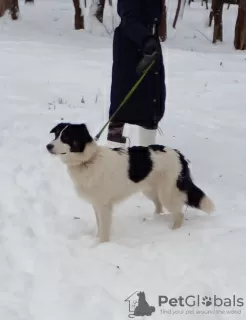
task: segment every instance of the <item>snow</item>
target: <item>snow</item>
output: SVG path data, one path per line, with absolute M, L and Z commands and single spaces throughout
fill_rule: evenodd
M 91 20 L 87 32 L 73 30 L 73 12 L 72 1 L 43 0 L 30 7 L 21 2 L 21 19 L 14 22 L 5 17 L 0 20 L 0 103 L 1 107 L 0 128 L 0 168 L 1 184 L 0 219 L 0 320 L 82 320 L 124 320 L 128 318 L 128 304 L 124 300 L 136 291 L 145 291 L 148 304 L 156 306 L 156 311 L 149 319 L 245 319 L 245 307 L 237 308 L 242 314 L 177 315 L 161 314 L 158 305 L 158 295 L 173 297 L 192 295 L 227 297 L 235 296 L 245 298 L 246 276 L 245 268 L 246 258 L 245 242 L 246 238 L 245 194 L 246 132 L 245 123 L 246 113 L 244 92 L 246 85 L 246 52 L 235 52 L 233 48 L 233 35 L 236 16 L 236 8 L 225 9 L 224 43 L 215 45 L 210 44 L 212 30 L 204 26 L 208 13 L 199 1 L 186 8 L 183 19 L 178 22 L 177 31 L 169 29 L 169 39 L 163 46 L 167 75 L 168 98 L 165 117 L 160 125 L 165 135 L 158 135 L 158 142 L 181 150 L 191 160 L 194 179 L 213 199 L 216 205 L 216 212 L 210 216 L 188 209 L 185 213 L 186 220 L 182 228 L 175 231 L 170 230 L 169 216 L 153 217 L 153 205 L 139 194 L 115 208 L 111 243 L 98 245 L 95 237 L 96 223 L 91 206 L 78 198 L 62 164 L 47 153 L 45 147 L 51 138 L 49 131 L 58 121 L 86 122 L 95 136 L 107 119 L 110 88 L 112 56 L 112 39 L 95 20 Z M 131 137 L 131 144 L 137 144 L 137 128 L 128 127 L 127 132 Z M 170 6 L 168 19 L 171 24 L 175 7 Z M 178 310 L 204 310 L 204 307 L 185 308 L 177 307 Z M 105 134 L 99 143 L 105 143 Z

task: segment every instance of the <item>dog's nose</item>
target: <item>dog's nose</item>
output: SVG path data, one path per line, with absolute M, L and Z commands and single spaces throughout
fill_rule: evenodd
M 48 144 L 46 147 L 48 151 L 51 151 L 52 150 L 54 146 L 52 144 Z

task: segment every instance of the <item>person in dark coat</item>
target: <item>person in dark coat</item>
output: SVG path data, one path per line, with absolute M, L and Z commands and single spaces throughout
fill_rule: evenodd
M 111 101 L 109 113 L 110 118 L 133 86 L 139 79 L 147 66 L 154 60 L 155 62 L 143 81 L 125 105 L 118 112 L 110 123 L 108 130 L 108 141 L 116 145 L 120 145 L 125 144 L 126 138 L 122 135 L 125 123 L 139 126 L 140 134 L 140 145 L 148 145 L 154 143 L 158 125 L 164 114 L 166 97 L 165 74 L 162 52 L 158 33 L 158 29 L 161 22 L 162 12 L 162 0 L 118 0 L 118 6 L 117 8 L 121 21 L 119 25 L 115 30 L 113 42 L 113 61 L 111 91 Z

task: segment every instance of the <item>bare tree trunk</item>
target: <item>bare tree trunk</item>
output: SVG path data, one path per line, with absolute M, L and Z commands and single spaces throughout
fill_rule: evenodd
M 0 0 L 0 17 L 4 15 L 5 11 L 9 11 L 11 16 L 13 20 L 17 20 L 19 15 L 19 9 L 18 0 Z
M 212 25 L 213 17 L 213 13 L 212 8 L 209 15 L 209 27 L 213 26 Z
M 214 21 L 214 28 L 213 39 L 213 43 L 215 43 L 218 41 L 223 41 L 223 25 L 222 21 L 223 5 L 224 1 L 222 0 L 213 0 L 212 3 L 212 9 Z
M 103 23 L 103 17 L 105 5 L 105 0 L 99 0 L 98 7 L 95 15 L 99 22 L 102 23 Z M 112 4 L 112 0 L 107 0 L 110 6 L 114 5 Z
M 214 16 L 214 12 L 213 9 L 215 6 L 215 2 L 218 0 L 212 0 L 212 4 L 209 16 L 209 27 L 213 26 L 212 25 L 213 20 Z
M 202 7 L 204 2 L 205 2 L 207 11 L 208 9 L 208 0 L 201 0 L 201 5 Z
M 177 22 L 181 7 L 181 0 L 178 0 L 178 1 L 175 17 L 173 23 L 173 27 L 175 30 Z
M 159 36 L 161 41 L 164 42 L 166 40 L 167 36 L 167 15 L 166 4 L 166 0 L 162 0 L 162 9 L 161 20 L 159 28 Z
M 180 15 L 181 19 L 183 19 L 185 8 L 187 0 L 182 0 L 181 3 L 181 11 Z
M 6 10 L 6 1 L 4 0 L 0 0 L 0 16 L 1 18 L 4 14 Z
M 241 0 L 239 1 L 238 14 L 235 28 L 235 32 L 234 45 L 235 49 L 240 50 L 246 50 L 246 0 Z
M 105 0 L 99 0 L 98 6 L 97 8 L 96 15 L 95 15 L 99 22 L 102 23 L 103 21 L 103 16 L 105 4 Z M 112 2 L 111 0 L 111 4 L 112 6 Z
M 75 28 L 76 30 L 83 29 L 84 29 L 84 18 L 80 5 L 80 1 L 78 0 L 73 0 L 74 5 L 75 9 Z
M 17 20 L 19 16 L 19 9 L 18 0 L 12 0 L 10 11 L 12 19 L 15 20 Z

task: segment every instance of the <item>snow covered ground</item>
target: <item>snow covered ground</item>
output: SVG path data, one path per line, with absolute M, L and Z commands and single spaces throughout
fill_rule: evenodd
M 224 43 L 213 46 L 206 37 L 211 38 L 211 29 L 204 27 L 208 12 L 197 3 L 186 9 L 183 21 L 179 22 L 177 31 L 170 30 L 168 41 L 163 45 L 167 74 L 168 97 L 165 118 L 161 125 L 164 135 L 158 137 L 158 142 L 180 149 L 191 161 L 195 181 L 213 198 L 216 205 L 216 211 L 211 217 L 191 209 L 185 212 L 186 220 L 182 229 L 170 231 L 168 217 L 152 218 L 153 207 L 151 203 L 139 194 L 116 208 L 113 221 L 112 242 L 97 246 L 95 239 L 96 224 L 92 210 L 89 205 L 78 199 L 62 164 L 47 153 L 45 147 L 51 138 L 49 131 L 59 121 L 87 122 L 93 134 L 97 133 L 107 118 L 112 57 L 111 52 L 112 40 L 109 36 L 99 37 L 97 32 L 88 33 L 73 30 L 73 14 L 72 1 L 38 1 L 34 6 L 25 6 L 21 1 L 21 20 L 14 22 L 4 17 L 0 22 L 0 183 L 0 320 L 126 320 L 129 314 L 128 302 L 124 300 L 136 291 L 145 291 L 147 301 L 157 309 L 148 319 L 206 319 L 246 319 L 246 307 L 218 307 L 214 309 L 219 313 L 208 312 L 212 307 L 196 306 L 158 306 L 158 295 L 173 297 L 195 295 L 224 298 L 246 298 L 246 213 L 246 174 L 245 170 L 246 156 L 246 110 L 244 91 L 246 87 L 246 54 L 233 52 L 233 36 L 236 13 L 235 7 L 225 11 Z M 133 143 L 137 143 L 136 128 L 127 128 Z M 95 30 L 104 33 L 103 29 L 94 21 Z M 169 310 L 176 311 L 184 314 L 168 314 Z M 173 13 L 170 9 L 169 21 L 173 20 Z M 204 309 L 207 314 L 196 314 Z

